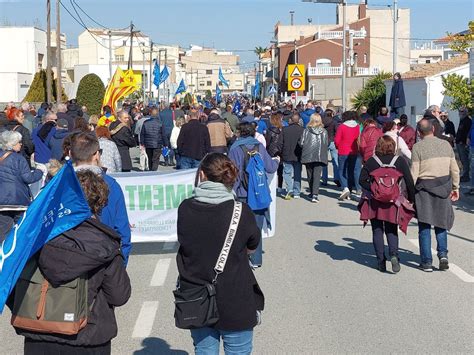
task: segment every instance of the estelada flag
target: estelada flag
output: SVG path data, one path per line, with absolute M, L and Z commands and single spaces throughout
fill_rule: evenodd
M 104 97 L 103 102 L 103 106 L 107 105 L 111 107 L 114 112 L 115 112 L 116 103 L 122 98 L 132 93 L 140 88 L 141 84 L 141 74 L 134 74 L 133 70 L 128 70 L 124 71 L 118 67 L 114 75 L 108 85 Z

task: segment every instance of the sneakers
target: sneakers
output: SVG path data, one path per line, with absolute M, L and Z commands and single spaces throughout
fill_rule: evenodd
M 398 257 L 395 255 L 391 257 L 392 270 L 394 273 L 398 273 L 400 270 L 400 265 Z
M 354 194 L 355 196 L 360 197 L 361 197 L 362 193 L 362 191 L 361 190 L 357 190 Z
M 446 257 L 441 257 L 439 261 L 439 270 L 444 271 L 449 269 L 449 265 L 448 258 Z
M 432 264 L 430 263 L 421 263 L 419 266 L 420 269 L 425 272 L 431 272 L 433 271 Z
M 378 265 L 378 270 L 381 272 L 386 272 L 386 261 L 384 260 L 383 262 L 379 262 Z
M 292 198 L 290 193 L 286 193 L 288 194 L 283 195 L 284 200 L 291 200 L 291 198 Z
M 319 203 L 319 200 L 317 195 L 312 195 L 311 202 L 314 203 Z
M 344 188 L 339 197 L 339 200 L 342 201 L 346 199 L 350 194 L 350 190 L 346 187 L 347 188 Z
M 299 193 L 298 195 L 293 195 L 294 200 L 295 199 L 299 199 L 300 197 Z

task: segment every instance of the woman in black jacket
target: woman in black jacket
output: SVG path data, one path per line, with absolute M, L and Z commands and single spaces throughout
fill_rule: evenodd
M 194 197 L 183 201 L 179 208 L 177 229 L 180 246 L 177 256 L 180 290 L 185 290 L 212 282 L 215 276 L 214 267 L 223 246 L 229 227 L 234 205 L 235 197 L 232 188 L 238 174 L 237 168 L 226 155 L 218 153 L 211 153 L 202 160 L 199 172 L 200 184 L 195 188 Z M 264 298 L 249 264 L 248 254 L 257 248 L 261 237 L 261 230 L 257 227 L 254 215 L 247 205 L 243 204 L 241 217 L 224 271 L 218 277 L 216 287 L 216 296 L 219 319 L 214 326 L 190 330 L 196 353 L 219 353 L 220 338 L 223 339 L 225 352 L 250 354 L 252 349 L 253 329 L 258 324 L 258 311 L 263 310 Z
M 87 320 L 87 325 L 75 335 L 51 334 L 32 332 L 17 328 L 17 333 L 25 336 L 24 354 L 87 354 L 102 355 L 111 354 L 111 339 L 117 335 L 117 327 L 114 308 L 125 304 L 129 299 L 131 292 L 131 286 L 129 278 L 124 266 L 123 256 L 120 251 L 120 238 L 115 231 L 100 222 L 96 217 L 107 203 L 108 187 L 103 178 L 90 171 L 84 170 L 77 174 L 92 213 L 93 217 L 68 231 L 67 236 L 63 234 L 47 243 L 40 252 L 38 262 L 39 267 L 43 275 L 53 287 L 67 283 L 87 273 L 88 278 L 88 302 L 90 313 Z
M 282 122 L 283 115 L 280 113 L 273 113 L 270 118 L 270 128 L 267 130 L 265 138 L 266 140 L 266 147 L 267 151 L 272 158 L 277 156 L 281 157 L 283 145 L 283 134 L 282 136 L 283 120 Z M 277 170 L 278 182 L 278 188 L 281 192 L 283 181 L 283 165 L 281 162 Z
M 109 127 L 112 139 L 116 144 L 120 154 L 122 163 L 122 172 L 130 172 L 133 168 L 129 149 L 136 146 L 136 141 L 133 135 L 132 131 L 130 127 L 130 117 L 127 111 L 118 111 L 117 116 L 118 120 L 111 123 Z

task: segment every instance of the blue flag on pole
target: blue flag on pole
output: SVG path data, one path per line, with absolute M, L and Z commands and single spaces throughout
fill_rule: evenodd
M 238 114 L 240 112 L 241 108 L 241 104 L 239 100 L 236 100 L 234 103 L 232 111 L 234 114 Z
M 160 68 L 157 61 L 155 59 L 155 63 L 153 71 L 154 78 L 153 80 L 153 84 L 157 87 L 159 86 L 160 82 Z
M 222 101 L 222 92 L 217 83 L 216 86 L 216 102 L 219 103 Z
M 257 73 L 256 80 L 254 88 L 252 95 L 255 99 L 256 98 L 260 96 L 260 77 Z
M 186 87 L 184 81 L 184 79 L 182 79 L 176 91 L 175 95 L 177 95 L 181 93 L 186 91 Z
M 218 76 L 219 80 L 223 83 L 222 84 L 228 88 L 229 88 L 229 81 L 225 79 L 223 75 L 222 69 L 223 68 L 219 67 L 219 71 Z
M 19 221 L 12 229 L 0 247 L 0 313 L 2 313 L 8 297 L 15 285 L 28 259 L 32 256 L 50 240 L 64 232 L 78 225 L 90 217 L 91 213 L 83 192 L 72 166 L 69 161 L 46 186 L 32 203 Z
M 167 66 L 165 66 L 162 71 L 160 75 L 160 79 L 159 82 L 161 84 L 167 80 L 169 76 L 169 72 Z

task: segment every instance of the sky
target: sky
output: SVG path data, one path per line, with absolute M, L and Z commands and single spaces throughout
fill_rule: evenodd
M 155 43 L 166 44 L 178 44 L 185 48 L 193 44 L 216 48 L 222 50 L 231 50 L 240 55 L 240 62 L 245 66 L 253 66 L 257 59 L 253 51 L 256 46 L 268 47 L 272 39 L 274 26 L 279 21 L 284 24 L 289 24 L 290 18 L 289 11 L 295 11 L 295 24 L 305 24 L 310 17 L 313 23 L 332 24 L 336 19 L 336 5 L 305 3 L 299 0 L 120 0 L 60 0 L 73 13 L 71 1 L 74 1 L 95 20 L 104 26 L 111 28 L 125 28 L 132 21 L 137 29 L 150 36 Z M 444 36 L 448 32 L 457 32 L 467 29 L 467 23 L 474 18 L 474 2 L 470 0 L 399 0 L 399 7 L 411 9 L 411 38 L 434 39 Z M 0 25 L 35 25 L 44 29 L 46 25 L 46 0 L 0 0 Z M 66 33 L 68 45 L 77 45 L 77 37 L 84 29 L 62 9 L 61 31 Z M 369 6 L 385 6 L 392 4 L 392 0 L 368 0 Z M 88 28 L 99 27 L 86 17 L 82 16 Z M 54 15 L 56 0 L 51 0 Z M 358 0 L 346 0 L 350 3 L 358 3 Z

